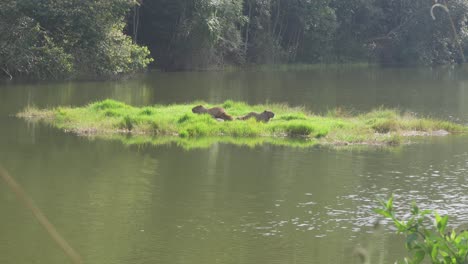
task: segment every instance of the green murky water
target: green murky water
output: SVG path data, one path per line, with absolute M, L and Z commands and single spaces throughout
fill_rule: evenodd
M 27 105 L 43 107 L 63 105 L 81 105 L 106 98 L 112 98 L 136 105 L 180 103 L 198 100 L 221 102 L 227 99 L 240 100 L 250 103 L 285 102 L 291 105 L 303 105 L 314 112 L 325 112 L 328 108 L 343 107 L 363 111 L 382 106 L 397 107 L 413 112 L 468 124 L 468 69 L 388 69 L 357 67 L 328 67 L 309 70 L 175 73 L 153 73 L 131 80 L 115 82 L 0 83 L 0 162 L 17 180 L 63 235 L 82 256 L 86 263 L 94 264 L 177 263 L 305 263 L 354 263 L 353 251 L 358 244 L 367 248 L 370 243 L 373 256 L 372 263 L 391 263 L 405 255 L 402 240 L 388 229 L 377 235 L 373 227 L 377 218 L 371 211 L 379 195 L 397 194 L 397 206 L 407 206 L 412 200 L 427 208 L 437 208 L 442 213 L 451 213 L 454 226 L 468 224 L 468 136 L 456 136 L 424 138 L 417 143 L 389 150 L 380 148 L 336 150 L 317 147 L 302 149 L 265 145 L 251 148 L 218 143 L 207 149 L 185 150 L 175 145 L 158 146 L 127 146 L 117 141 L 83 138 L 45 126 L 25 122 L 11 116 Z M 0 182 L 0 264 L 45 263 L 50 264 L 67 263 L 68 260 L 6 186 Z

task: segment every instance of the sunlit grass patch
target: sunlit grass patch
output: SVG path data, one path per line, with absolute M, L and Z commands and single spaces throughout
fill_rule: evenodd
M 129 106 L 124 103 L 109 99 L 107 99 L 102 101 L 94 103 L 88 106 L 93 110 L 98 111 L 100 111 L 108 109 L 116 109 L 129 108 Z
M 303 113 L 294 113 L 292 114 L 287 114 L 283 115 L 278 118 L 280 120 L 290 121 L 291 120 L 306 120 L 307 118 L 307 116 Z
M 444 131 L 453 133 L 466 132 L 468 127 L 446 121 L 418 117 L 392 109 L 381 108 L 362 114 L 356 114 L 341 109 L 331 110 L 323 116 L 315 115 L 306 111 L 303 107 L 290 107 L 284 104 L 250 105 L 243 102 L 227 101 L 218 105 L 203 103 L 206 107 L 221 106 L 231 115 L 235 118 L 245 115 L 250 112 L 260 112 L 267 110 L 274 112 L 276 116 L 267 123 L 258 122 L 254 119 L 219 122 L 207 114 L 200 115 L 192 113 L 191 109 L 200 102 L 186 104 L 158 105 L 139 107 L 134 107 L 121 102 L 108 99 L 100 102 L 95 102 L 83 107 L 59 107 L 52 109 L 39 109 L 31 107 L 25 109 L 17 116 L 31 120 L 41 120 L 58 128 L 80 134 L 90 134 L 105 137 L 121 133 L 131 134 L 135 136 L 152 138 L 156 136 L 156 141 L 169 142 L 179 142 L 198 141 L 211 142 L 208 138 L 214 139 L 225 142 L 243 142 L 248 141 L 250 145 L 263 142 L 299 145 L 309 146 L 313 144 L 350 145 L 362 144 L 373 145 L 398 145 L 404 142 L 402 136 L 415 135 L 429 135 L 434 131 Z M 171 140 L 163 139 L 170 136 Z

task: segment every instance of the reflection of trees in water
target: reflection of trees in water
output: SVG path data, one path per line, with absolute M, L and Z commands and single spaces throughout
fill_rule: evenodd
M 411 68 L 401 69 L 355 66 L 317 66 L 303 69 L 267 69 L 255 71 L 205 72 L 189 72 L 167 73 L 157 72 L 140 76 L 135 79 L 112 82 L 65 82 L 30 84 L 9 84 L 0 90 L 0 111 L 13 114 L 28 105 L 47 107 L 62 105 L 79 106 L 107 98 L 111 98 L 135 105 L 143 105 L 181 103 L 203 100 L 212 103 L 222 102 L 228 99 L 244 101 L 252 104 L 265 103 L 287 103 L 291 105 L 303 105 L 315 112 L 325 112 L 336 107 L 352 108 L 361 111 L 366 111 L 381 105 L 406 109 L 417 113 L 434 115 L 444 118 L 454 116 L 464 118 L 465 111 L 458 110 L 466 105 L 459 101 L 464 97 L 463 78 L 465 69 L 462 67 L 454 69 L 442 68 Z
M 124 147 L 120 142 L 90 141 L 40 125 L 36 127 L 15 119 L 1 118 L 0 159 L 54 223 L 86 259 L 98 263 L 122 262 L 143 259 L 169 263 L 176 262 L 175 256 L 193 262 L 208 262 L 216 258 L 241 262 L 272 260 L 285 263 L 307 259 L 321 260 L 325 263 L 341 262 L 327 260 L 345 259 L 352 254 L 353 237 L 365 232 L 374 218 L 369 210 L 378 195 L 386 192 L 411 193 L 407 201 L 417 198 L 429 205 L 438 206 L 448 199 L 443 193 L 454 194 L 458 201 L 463 201 L 459 192 L 466 174 L 466 140 L 455 137 L 432 139 L 427 143 L 404 147 L 395 151 L 332 150 L 320 148 L 291 148 L 271 145 L 255 146 L 255 142 L 245 142 L 252 147 L 219 144 L 207 149 L 185 149 L 172 145 Z M 468 96 L 461 72 L 446 70 L 415 70 L 374 69 L 366 71 L 352 70 L 306 71 L 263 73 L 159 73 L 130 81 L 36 84 L 20 84 L 0 90 L 0 112 L 12 114 L 29 103 L 39 106 L 68 105 L 81 105 L 110 96 L 134 105 L 198 100 L 219 101 L 229 98 L 259 102 L 288 102 L 293 105 L 304 105 L 318 111 L 332 105 L 350 105 L 360 109 L 383 104 L 441 116 L 455 115 L 466 120 Z M 39 256 L 47 263 L 62 263 L 62 255 L 30 218 L 25 220 L 25 214 L 13 208 L 7 216 L 2 214 L 0 240 L 21 246 L 0 257 L 17 256 L 21 259 L 34 260 Z M 274 226 L 279 232 L 271 236 L 261 236 L 267 231 L 255 228 L 270 227 L 282 221 L 288 221 L 282 226 Z M 386 235 L 380 239 L 386 248 L 401 246 L 400 242 L 392 242 L 393 237 Z M 10 208 L 11 198 L 4 198 L 7 192 L 0 191 L 0 208 Z M 295 230 L 306 221 L 316 229 L 310 230 Z M 452 202 L 448 202 L 450 212 L 460 209 Z M 199 145 L 209 147 L 213 142 L 204 141 Z M 23 246 L 32 252 L 18 252 Z M 438 170 L 440 176 L 428 176 Z M 243 233 L 241 227 L 250 224 Z M 337 253 L 333 247 L 344 249 Z M 297 224 L 291 220 L 299 217 Z M 398 259 L 390 256 L 386 260 Z

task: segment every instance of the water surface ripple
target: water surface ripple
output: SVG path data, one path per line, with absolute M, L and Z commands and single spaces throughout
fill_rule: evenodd
M 197 100 L 220 102 L 229 99 L 245 101 L 249 103 L 285 102 L 291 105 L 302 105 L 312 111 L 322 113 L 337 106 L 362 112 L 380 106 L 395 107 L 424 116 L 432 116 L 468 125 L 468 78 L 464 68 L 450 69 L 409 68 L 404 69 L 353 67 L 325 67 L 308 70 L 175 73 L 153 73 L 130 80 L 113 82 L 0 83 L 0 163 L 13 175 L 61 233 L 88 263 L 110 264 L 163 263 L 354 263 L 353 252 L 357 245 L 369 249 L 374 262 L 391 263 L 405 255 L 402 240 L 388 227 L 381 234 L 373 228 L 378 218 L 371 210 L 378 205 L 377 200 L 395 194 L 395 205 L 405 215 L 414 200 L 422 208 L 435 209 L 442 214 L 449 214 L 452 227 L 462 227 L 468 225 L 468 137 L 462 136 L 434 137 L 415 139 L 413 144 L 392 149 L 370 148 L 333 149 L 321 147 L 302 149 L 265 145 L 252 148 L 218 143 L 207 149 L 186 150 L 174 145 L 158 146 L 127 146 L 117 141 L 78 137 L 41 124 L 28 123 L 11 116 L 28 105 L 47 107 L 62 105 L 81 105 L 106 98 L 112 98 L 136 105 L 181 103 Z M 67 259 L 5 185 L 0 184 L 0 264 L 48 263 L 53 264 L 66 263 Z

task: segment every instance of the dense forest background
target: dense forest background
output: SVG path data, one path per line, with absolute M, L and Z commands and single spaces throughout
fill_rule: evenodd
M 430 65 L 462 62 L 462 52 L 468 44 L 467 16 L 468 12 L 468 0 L 442 0 L 437 3 L 431 0 L 137 0 L 97 0 L 93 1 L 71 0 L 1 0 L 0 5 L 0 74 L 9 77 L 24 75 L 36 78 L 115 77 L 143 70 L 149 65 L 165 70 L 187 70 L 216 68 L 226 65 L 297 63 L 332 63 L 365 62 L 398 65 L 421 64 Z M 435 4 L 439 5 L 433 10 L 434 20 L 431 15 L 431 9 Z

